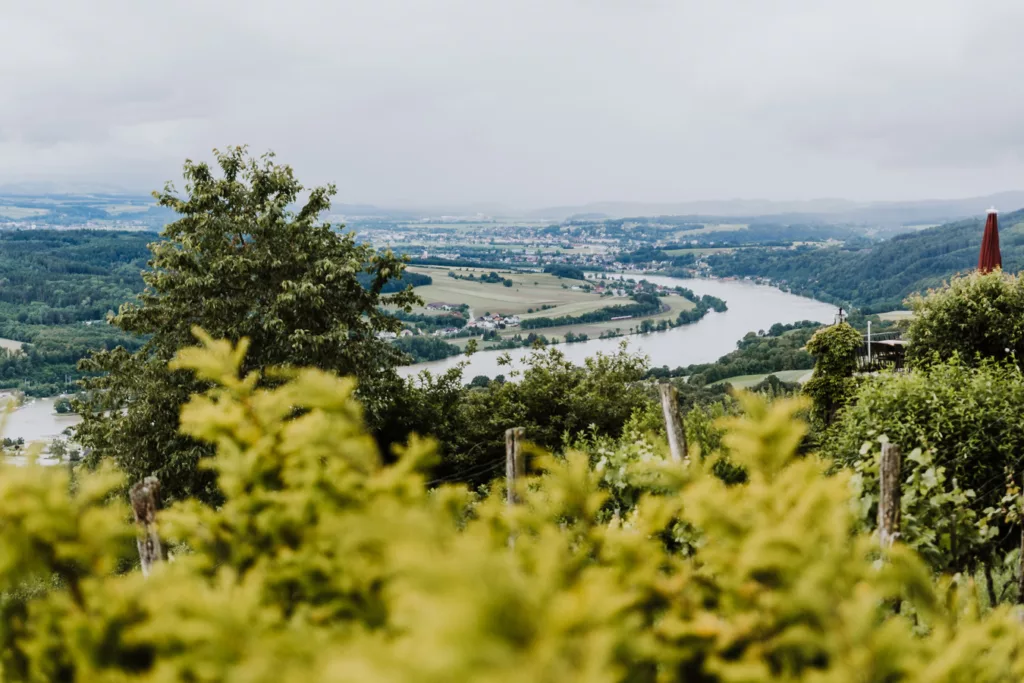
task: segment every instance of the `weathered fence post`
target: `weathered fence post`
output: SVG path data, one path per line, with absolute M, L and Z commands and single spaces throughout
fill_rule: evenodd
M 882 445 L 882 451 L 880 465 L 880 493 L 878 515 L 878 521 L 880 541 L 883 548 L 889 548 L 899 536 L 900 522 L 900 515 L 901 453 L 899 447 L 887 442 Z
M 134 514 L 135 520 L 141 530 L 137 541 L 143 575 L 148 577 L 153 565 L 163 559 L 161 546 L 155 523 L 156 513 L 159 503 L 159 496 L 160 484 L 158 478 L 150 476 L 132 486 L 130 490 L 130 500 Z
M 1018 596 L 1017 600 L 1018 604 L 1024 605 L 1024 520 L 1021 520 L 1021 527 L 1020 556 L 1018 562 Z M 1024 485 L 1024 473 L 1022 473 L 1022 485 Z M 1024 621 L 1024 615 L 1019 615 L 1022 621 Z M 1020 504 L 1024 504 L 1023 499 Z
M 518 480 L 525 476 L 525 465 L 522 450 L 522 443 L 525 430 L 521 427 L 506 429 L 506 475 L 507 501 L 510 506 L 520 502 L 520 498 L 516 490 Z
M 675 461 L 681 462 L 687 458 L 687 448 L 683 426 L 678 403 L 678 391 L 671 383 L 659 384 L 659 390 L 668 439 L 671 458 Z

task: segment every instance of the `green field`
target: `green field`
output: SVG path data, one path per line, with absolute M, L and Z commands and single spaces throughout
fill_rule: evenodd
M 748 224 L 705 224 L 704 228 L 697 230 L 691 230 L 679 231 L 674 234 L 674 239 L 679 240 L 684 240 L 689 239 L 696 235 L 705 235 L 717 232 L 728 232 L 740 230 L 744 230 L 748 228 Z
M 910 319 L 913 315 L 912 311 L 897 310 L 895 311 L 891 311 L 879 314 L 879 318 L 884 321 L 897 321 Z
M 0 338 L 0 349 L 3 349 L 11 351 L 21 351 L 23 346 L 23 342 L 4 338 Z
M 48 213 L 48 209 L 23 207 L 15 206 L 0 206 L 0 217 L 12 219 L 23 219 L 43 215 Z
M 542 317 L 576 316 L 611 306 L 631 303 L 630 299 L 619 297 L 602 297 L 596 293 L 570 289 L 584 283 L 577 280 L 561 279 L 549 274 L 516 272 L 496 270 L 502 277 L 513 280 L 513 287 L 489 283 L 474 282 L 449 278 L 447 274 L 450 269 L 460 275 L 489 273 L 490 269 L 415 266 L 408 269 L 413 272 L 429 275 L 433 278 L 433 284 L 416 288 L 415 292 L 427 303 L 468 304 L 474 316 L 490 313 L 519 316 L 523 319 Z M 626 334 L 639 326 L 641 320 L 648 319 L 656 323 L 663 319 L 675 319 L 681 311 L 693 309 L 696 304 L 680 296 L 669 296 L 662 299 L 670 308 L 665 312 L 643 318 L 599 322 L 526 330 L 511 328 L 501 334 L 507 337 L 531 332 L 548 337 L 563 337 L 569 331 L 595 338 L 610 330 Z M 464 346 L 464 341 L 452 339 L 451 343 Z M 553 307 L 540 310 L 545 304 Z
M 727 383 L 738 388 L 749 388 L 755 386 L 765 379 L 768 375 L 773 374 L 779 379 L 785 382 L 805 382 L 812 372 L 811 370 L 787 370 L 771 373 L 737 376 L 720 380 L 711 384 L 711 386 L 719 385 Z
M 503 277 L 513 281 L 513 287 L 506 287 L 501 284 L 474 282 L 447 277 L 448 270 L 453 270 L 460 275 L 475 273 L 478 277 L 491 271 L 487 269 L 479 269 L 415 266 L 409 271 L 429 275 L 433 278 L 433 284 L 416 288 L 415 292 L 427 303 L 441 303 L 468 304 L 476 317 L 488 312 L 504 315 L 527 315 L 528 309 L 538 309 L 545 304 L 555 307 L 536 314 L 552 317 L 575 314 L 612 305 L 623 300 L 603 298 L 594 293 L 572 290 L 571 287 L 581 285 L 582 281 L 561 279 L 549 274 L 496 271 Z
M 689 254 L 700 255 L 704 255 L 722 252 L 730 252 L 734 250 L 733 248 L 683 248 L 666 250 L 665 253 L 670 256 L 677 256 Z
M 669 296 L 662 300 L 670 306 L 668 311 L 654 315 L 641 318 L 633 318 L 625 320 L 596 322 L 584 324 L 578 324 L 538 329 L 529 331 L 549 337 L 563 337 L 566 333 L 571 331 L 575 334 L 586 334 L 591 338 L 597 338 L 603 333 L 610 331 L 618 331 L 622 334 L 628 334 L 635 330 L 643 320 L 650 320 L 656 323 L 663 319 L 675 319 L 681 311 L 693 309 L 696 305 L 680 296 Z M 612 305 L 616 302 L 622 302 L 623 299 L 606 299 L 604 305 Z
M 109 214 L 114 215 L 137 213 L 143 213 L 148 211 L 149 207 L 144 205 L 134 204 L 107 205 L 104 208 Z

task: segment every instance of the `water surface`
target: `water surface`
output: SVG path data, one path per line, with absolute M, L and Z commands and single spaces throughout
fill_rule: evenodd
M 825 323 L 834 321 L 836 308 L 830 304 L 784 292 L 777 288 L 746 281 L 732 281 L 712 279 L 686 279 L 652 275 L 631 277 L 671 287 L 681 285 L 700 295 L 709 294 L 725 300 L 729 308 L 725 313 L 710 312 L 699 322 L 665 331 L 607 339 L 598 339 L 557 346 L 572 362 L 579 363 L 599 352 L 615 352 L 624 339 L 630 351 L 646 354 L 654 367 L 666 365 L 672 368 L 698 363 L 712 362 L 736 348 L 736 343 L 751 331 L 768 330 L 774 323 L 791 323 L 808 320 Z M 407 376 L 426 370 L 442 372 L 464 361 L 469 362 L 463 376 L 467 381 L 478 375 L 493 377 L 523 367 L 522 359 L 532 351 L 528 347 L 513 350 L 476 352 L 470 359 L 460 356 L 400 368 L 400 373 Z M 513 358 L 513 366 L 498 366 L 497 359 L 504 352 Z
M 791 323 L 803 320 L 832 322 L 836 311 L 832 305 L 784 292 L 776 288 L 743 281 L 729 281 L 709 279 L 684 279 L 653 275 L 642 277 L 654 283 L 669 286 L 683 285 L 699 295 L 708 294 L 724 299 L 729 306 L 726 313 L 710 312 L 699 322 L 666 331 L 608 339 L 557 345 L 571 361 L 579 363 L 599 352 L 612 353 L 625 340 L 629 349 L 647 355 L 653 366 L 667 365 L 671 368 L 697 363 L 712 362 L 735 348 L 738 341 L 751 331 L 767 330 L 775 323 Z M 24 438 L 26 442 L 51 440 L 81 420 L 78 415 L 58 415 L 53 411 L 54 399 L 32 399 L 11 414 L 2 437 Z M 531 350 L 522 348 L 508 351 L 480 351 L 470 358 L 463 377 L 467 381 L 477 375 L 493 376 L 524 367 L 522 360 Z M 398 370 L 406 376 L 428 369 L 435 373 L 452 367 L 467 359 L 460 356 L 437 361 L 402 367 Z M 512 366 L 498 366 L 497 358 L 507 352 L 513 359 Z

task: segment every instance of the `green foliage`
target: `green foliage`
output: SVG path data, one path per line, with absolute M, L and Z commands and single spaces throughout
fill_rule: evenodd
M 944 459 L 936 458 L 934 451 L 916 448 L 906 454 L 902 462 L 900 540 L 917 551 L 935 570 L 954 573 L 970 566 L 979 559 L 988 559 L 993 553 L 998 526 L 977 498 L 975 490 L 961 486 Z M 889 440 L 883 436 L 863 445 L 852 467 L 855 473 L 851 481 L 861 524 L 864 529 L 870 531 L 877 529 L 879 481 L 880 444 Z
M 582 270 L 574 267 L 562 264 L 549 264 L 544 267 L 544 272 L 554 275 L 561 278 L 573 279 L 583 281 L 586 279 Z
M 82 230 L 16 230 L 0 232 L 0 319 L 14 320 L 27 325 L 59 325 L 104 319 L 108 310 L 114 310 L 141 290 L 143 283 L 139 275 L 146 262 L 147 244 L 153 240 L 153 233 Z
M 1021 278 L 998 271 L 985 274 L 974 273 L 954 278 L 943 288 L 929 292 L 927 296 L 915 296 L 908 300 L 915 314 L 906 333 L 909 341 L 906 360 L 913 365 L 922 366 L 958 355 L 964 362 L 971 363 L 977 358 L 1024 358 L 1024 282 Z
M 964 566 L 965 561 L 986 557 L 997 548 L 990 541 L 985 509 L 1000 505 L 1007 470 L 1014 474 L 1020 468 L 1020 455 L 1024 448 L 1024 378 L 1015 366 L 989 360 L 974 368 L 954 359 L 923 370 L 898 374 L 881 374 L 864 382 L 848 406 L 841 412 L 826 443 L 826 452 L 838 461 L 864 472 L 875 466 L 878 439 L 884 437 L 901 448 L 906 455 L 918 450 L 918 455 L 905 457 L 903 471 L 912 499 L 904 505 L 920 504 L 933 510 L 926 515 L 924 509 L 911 509 L 923 536 L 908 530 L 907 542 L 920 548 L 937 567 Z M 952 538 L 942 538 L 944 526 L 955 516 L 958 524 L 977 524 L 976 531 L 960 530 L 957 553 L 951 550 Z M 870 518 L 870 509 L 863 508 L 865 519 Z M 873 490 L 876 484 L 868 483 L 865 490 Z
M 526 369 L 509 373 L 516 381 L 502 383 L 492 382 L 484 389 L 468 393 L 457 409 L 433 425 L 429 433 L 436 435 L 444 447 L 444 460 L 438 471 L 438 478 L 483 483 L 504 464 L 505 454 L 504 432 L 508 427 L 524 427 L 529 441 L 543 448 L 560 451 L 578 434 L 584 431 L 617 437 L 633 413 L 649 401 L 644 387 L 638 382 L 646 369 L 646 359 L 628 353 L 623 344 L 615 354 L 598 354 L 579 365 L 570 362 L 560 350 L 550 348 L 533 352 L 526 360 Z
M 433 280 L 429 275 L 422 274 L 409 271 L 403 271 L 400 275 L 384 283 L 380 288 L 380 293 L 385 294 L 389 294 L 401 292 L 408 287 L 426 286 L 432 284 Z M 374 287 L 375 276 L 373 273 L 363 272 L 356 276 L 361 285 L 368 289 Z
M 792 249 L 742 249 L 730 254 L 713 254 L 707 258 L 714 272 L 722 276 L 763 276 L 783 284 L 793 292 L 846 306 L 853 305 L 867 312 L 880 312 L 900 308 L 906 297 L 939 285 L 954 275 L 976 268 L 984 221 L 983 216 L 928 229 L 898 235 L 889 240 L 867 245 L 851 243 L 847 246 L 826 248 L 807 247 Z M 1017 227 L 1024 219 L 1024 210 L 1000 215 L 1000 240 L 1004 268 L 1011 273 L 1024 269 L 1024 235 Z
M 900 544 L 881 556 L 873 539 L 856 531 L 847 475 L 825 477 L 822 461 L 792 457 L 805 429 L 793 418 L 796 404 L 744 398 L 745 415 L 724 423 L 726 447 L 750 474 L 745 484 L 725 485 L 694 460 L 688 467 L 653 459 L 645 468 L 650 483 L 623 515 L 607 521 L 608 487 L 583 454 L 539 461 L 544 474 L 523 481 L 521 505 L 509 508 L 500 489 L 478 500 L 458 486 L 426 491 L 421 470 L 434 456 L 431 444 L 415 440 L 387 467 L 364 424 L 352 381 L 313 370 L 289 371 L 285 383 L 271 387 L 256 373 L 240 376 L 245 347 L 204 339 L 206 349 L 181 352 L 175 367 L 190 369 L 214 388 L 190 401 L 182 414 L 182 428 L 217 451 L 210 463 L 225 501 L 216 508 L 189 500 L 157 515 L 163 538 L 187 548 L 144 579 L 139 572 L 113 573 L 133 535 L 122 504 L 108 495 L 118 484 L 108 474 L 83 474 L 71 495 L 65 468 L 6 468 L 0 478 L 0 568 L 3 680 L 328 682 L 332 681 L 566 681 L 650 683 L 673 681 L 1015 681 L 1024 676 L 1024 627 L 1008 607 L 981 614 L 970 581 L 935 583 L 915 554 Z M 675 549 L 680 527 L 688 530 L 690 556 Z
M 848 323 L 843 322 L 817 331 L 806 344 L 807 351 L 815 357 L 814 375 L 804 386 L 804 392 L 812 399 L 814 407 L 813 414 L 818 421 L 827 425 L 831 423 L 837 411 L 848 401 L 855 386 L 853 375 L 857 368 L 855 352 L 862 342 L 862 336 Z
M 393 341 L 394 346 L 409 356 L 409 362 L 416 363 L 439 360 L 452 356 L 459 355 L 463 352 L 461 348 L 438 337 L 418 335 L 401 337 Z
M 146 246 L 154 237 L 151 233 L 84 230 L 48 230 L 0 231 L 0 337 L 26 342 L 19 351 L 0 350 L 0 388 L 18 390 L 32 396 L 47 396 L 67 391 L 68 382 L 82 378 L 76 363 L 94 349 L 113 349 L 120 344 L 135 349 L 142 343 L 104 323 L 107 314 L 138 293 L 143 285 L 140 275 L 148 253 Z
M 78 440 L 91 450 L 90 463 L 109 457 L 134 481 L 152 473 L 162 479 L 168 497 L 213 495 L 211 476 L 197 469 L 198 462 L 211 449 L 177 431 L 180 406 L 206 385 L 185 371 L 168 371 L 166 363 L 178 349 L 191 344 L 191 327 L 198 324 L 216 336 L 234 340 L 251 338 L 253 351 L 246 359 L 246 371 L 277 365 L 309 365 L 355 376 L 372 425 L 384 443 L 406 435 L 391 432 L 381 416 L 390 410 L 403 383 L 393 369 L 401 361 L 401 351 L 375 336 L 381 331 L 397 331 L 399 323 L 380 309 L 385 306 L 406 307 L 418 300 L 409 290 L 382 296 L 386 284 L 403 273 L 404 264 L 388 253 L 382 254 L 317 219 L 328 208 L 333 186 L 311 189 L 304 204 L 292 210 L 303 190 L 288 166 L 276 164 L 270 154 L 258 160 L 249 158 L 243 147 L 216 154 L 220 177 L 205 163 L 185 162 L 186 195 L 180 197 L 170 184 L 156 196 L 159 204 L 175 211 L 180 218 L 165 228 L 162 241 L 152 243 L 150 267 L 142 274 L 146 287 L 136 303 L 125 304 L 112 322 L 123 331 L 148 338 L 144 347 L 134 353 L 118 350 L 100 352 L 82 363 L 83 370 L 101 375 L 86 382 L 90 397 L 78 406 L 84 420 L 77 430 Z
M 610 306 L 577 315 L 566 315 L 555 317 L 541 316 L 523 319 L 520 324 L 522 329 L 534 329 L 599 322 L 611 320 L 616 317 L 627 316 L 637 317 L 659 313 L 662 309 L 662 304 L 656 298 L 652 301 L 638 302 Z

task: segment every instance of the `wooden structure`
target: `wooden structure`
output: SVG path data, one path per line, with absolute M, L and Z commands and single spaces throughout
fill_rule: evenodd
M 875 372 L 886 369 L 898 371 L 903 371 L 905 353 L 908 342 L 901 337 L 901 332 L 893 331 L 864 335 L 862 343 L 856 352 L 857 356 L 857 372 Z

